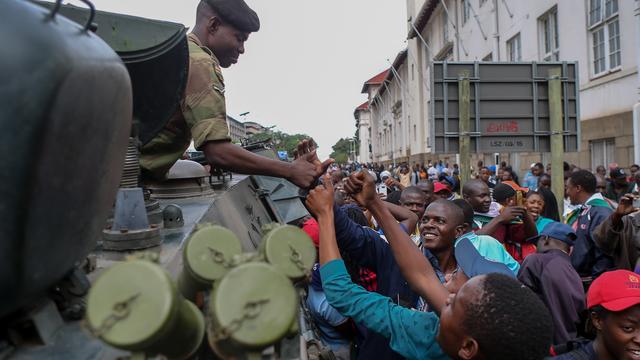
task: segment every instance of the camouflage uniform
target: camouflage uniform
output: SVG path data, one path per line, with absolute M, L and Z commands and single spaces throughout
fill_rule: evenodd
M 200 150 L 203 144 L 209 141 L 230 140 L 229 130 L 226 118 L 226 110 L 224 92 L 224 81 L 219 63 L 214 54 L 207 48 L 203 46 L 195 35 L 189 33 L 188 37 L 189 55 L 189 74 L 184 96 L 179 108 L 166 125 L 155 137 L 142 147 L 140 157 L 140 163 L 144 176 L 162 180 L 168 171 L 178 159 L 182 157 L 193 138 L 195 148 Z

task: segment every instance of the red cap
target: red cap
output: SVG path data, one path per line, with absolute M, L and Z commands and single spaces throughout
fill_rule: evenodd
M 451 192 L 451 189 L 446 185 L 440 182 L 434 182 L 434 188 L 433 192 L 436 193 L 446 190 L 446 191 Z
M 622 311 L 634 305 L 640 304 L 640 276 L 628 270 L 617 270 L 604 273 L 597 278 L 591 285 L 587 294 L 587 306 L 589 309 L 599 304 L 606 309 L 615 312 Z
M 311 238 L 313 242 L 317 249 L 319 246 L 319 225 L 315 219 L 314 218 L 310 218 L 304 222 L 302 228 L 303 231 Z

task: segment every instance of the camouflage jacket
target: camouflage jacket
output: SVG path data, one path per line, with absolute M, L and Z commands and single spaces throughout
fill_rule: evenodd
M 158 134 L 141 148 L 140 163 L 144 176 L 156 179 L 162 179 L 174 163 L 183 156 L 193 138 L 195 148 L 199 150 L 207 141 L 224 140 L 230 140 L 228 125 L 226 119 L 226 110 L 224 92 L 224 81 L 219 63 L 214 54 L 207 48 L 203 46 L 195 35 L 189 33 L 188 37 L 189 51 L 189 68 L 188 79 L 183 99 L 180 103 L 180 107 Z

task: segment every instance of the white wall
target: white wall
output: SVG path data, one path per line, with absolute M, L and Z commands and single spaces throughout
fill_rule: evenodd
M 369 145 L 371 142 L 369 135 L 370 123 L 370 111 L 366 110 L 361 110 L 358 115 L 359 117 L 359 138 L 360 142 L 359 153 L 359 162 L 366 163 L 371 161 L 371 153 L 369 150 Z
M 444 0 L 449 13 L 447 26 L 448 40 L 453 42 L 453 61 L 480 61 L 491 53 L 494 61 L 508 61 L 507 41 L 519 33 L 521 41 L 521 61 L 543 61 L 539 18 L 553 8 L 557 8 L 559 51 L 560 61 L 579 61 L 580 113 L 582 121 L 623 112 L 630 112 L 637 99 L 638 82 L 635 44 L 639 35 L 635 32 L 634 2 L 629 0 L 618 0 L 618 15 L 620 27 L 621 67 L 612 73 L 594 77 L 592 66 L 592 40 L 587 25 L 587 0 L 487 0 L 480 7 L 480 0 L 471 0 L 472 10 L 468 20 L 462 24 L 462 2 L 458 0 Z M 371 121 L 374 161 L 385 161 L 397 157 L 430 153 L 430 63 L 435 55 L 439 53 L 447 43 L 443 35 L 444 8 L 439 0 L 437 5 L 422 33 L 430 49 L 417 37 L 407 41 L 408 54 L 406 60 L 398 70 L 404 81 L 403 85 L 391 76 L 390 91 L 383 94 L 384 108 L 377 103 L 372 104 Z M 416 20 L 425 0 L 407 0 L 407 19 Z M 394 122 L 390 107 L 399 99 L 403 101 L 401 118 Z M 370 100 L 376 95 L 379 89 L 370 87 Z M 391 128 L 396 137 L 392 140 L 389 135 Z M 403 86 L 407 90 L 403 93 L 399 86 Z M 499 20 L 496 25 L 496 8 Z M 391 127 L 383 125 L 385 120 Z

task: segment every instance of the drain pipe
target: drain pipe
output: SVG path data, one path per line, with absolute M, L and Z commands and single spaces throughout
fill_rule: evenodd
M 638 98 L 633 108 L 633 119 L 634 159 L 634 163 L 640 163 L 640 37 L 636 36 L 636 49 L 637 53 L 636 58 L 636 63 L 638 74 Z M 640 0 L 635 0 L 635 9 L 634 13 L 636 22 L 636 34 L 640 34 Z

